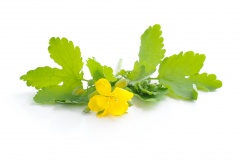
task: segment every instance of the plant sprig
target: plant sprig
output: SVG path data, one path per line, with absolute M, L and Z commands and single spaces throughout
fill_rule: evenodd
M 181 99 L 192 100 L 196 100 L 198 96 L 197 90 L 212 91 L 221 87 L 223 83 L 219 80 L 218 80 L 215 74 L 199 73 L 203 65 L 206 58 L 204 54 L 196 53 L 192 51 L 182 52 L 173 55 L 169 57 L 165 57 L 166 50 L 164 48 L 162 33 L 160 25 L 156 24 L 145 30 L 141 37 L 141 44 L 139 54 L 138 53 L 139 59 L 134 64 L 132 70 L 120 70 L 116 75 L 111 67 L 104 65 L 102 65 L 93 58 L 89 58 L 86 63 L 86 64 L 93 79 L 85 80 L 83 68 L 84 63 L 82 59 L 80 48 L 78 46 L 74 46 L 73 42 L 63 38 L 54 37 L 50 39 L 48 49 L 50 56 L 61 68 L 54 68 L 46 66 L 37 68 L 29 71 L 24 75 L 20 77 L 21 80 L 26 81 L 27 86 L 35 87 L 38 91 L 34 98 L 35 102 L 40 103 L 65 103 L 88 104 L 95 95 L 100 95 L 96 86 L 96 83 L 104 79 L 111 83 L 112 88 L 120 88 L 132 93 L 141 100 L 154 102 L 161 100 L 161 97 L 165 95 L 172 95 Z M 83 87 L 83 81 L 87 81 L 87 87 Z M 101 113 L 105 113 L 107 109 L 105 108 L 99 111 Z M 83 109 L 86 112 L 94 109 L 88 108 Z M 159 74 L 155 77 L 151 77 L 154 72 Z M 109 91 L 109 95 L 103 95 L 103 96 L 112 98 Z M 117 113 L 112 115 L 121 115 L 120 112 L 112 112 Z M 110 107 L 106 104 L 105 104 L 110 112 L 111 111 Z M 105 103 L 113 103 L 113 101 L 109 101 Z

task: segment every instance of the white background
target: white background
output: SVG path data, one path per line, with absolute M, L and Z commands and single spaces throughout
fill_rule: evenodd
M 155 0 L 135 1 L 102 1 L 60 0 L 56 1 L 30 0 L 0 0 L 0 93 L 1 97 L 0 112 L 0 160 L 41 160 L 82 159 L 86 160 L 93 159 L 122 159 L 181 160 L 240 160 L 240 96 L 239 92 L 240 74 L 239 38 L 240 34 L 240 0 L 204 0 L 198 1 L 190 0 L 186 1 L 174 0 L 159 1 Z M 103 64 L 116 68 L 119 58 L 123 58 L 123 68 L 131 69 L 139 51 L 140 36 L 147 27 L 156 23 L 161 24 L 167 56 L 184 51 L 192 50 L 196 52 L 206 54 L 207 59 L 202 70 L 211 73 L 215 73 L 223 82 L 223 87 L 215 92 L 211 93 L 199 92 L 198 101 L 190 102 L 172 99 L 168 97 L 157 103 L 144 103 L 134 98 L 134 106 L 129 109 L 128 114 L 118 117 L 97 118 L 94 114 L 82 114 L 83 107 L 67 105 L 40 105 L 35 103 L 32 98 L 37 91 L 33 88 L 26 87 L 25 82 L 19 80 L 20 76 L 29 70 L 41 66 L 57 66 L 49 57 L 47 49 L 49 39 L 54 36 L 66 37 L 76 45 L 80 46 L 84 60 L 93 56 Z

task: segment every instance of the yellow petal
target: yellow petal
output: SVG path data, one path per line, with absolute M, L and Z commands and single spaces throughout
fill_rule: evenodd
M 91 111 L 98 112 L 104 110 L 106 108 L 107 108 L 109 102 L 107 101 L 109 101 L 108 98 L 100 95 L 97 95 L 93 96 L 90 100 L 88 104 L 88 108 L 89 107 Z
M 111 93 L 111 86 L 109 82 L 107 82 L 109 81 L 103 78 L 102 78 L 100 79 L 95 83 L 96 89 L 100 95 L 107 96 Z
M 109 106 L 108 111 L 111 115 L 118 116 L 122 115 L 122 114 L 126 113 L 127 109 L 128 109 L 128 105 L 127 101 L 116 100 L 115 102 L 115 100 L 111 100 L 111 102 Z
M 113 94 L 115 98 L 120 99 L 127 101 L 131 99 L 132 98 L 134 94 L 128 91 L 121 88 L 116 87 L 113 92 L 112 94 Z

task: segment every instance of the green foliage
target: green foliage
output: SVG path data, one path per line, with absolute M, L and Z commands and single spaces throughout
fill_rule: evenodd
M 130 80 L 137 81 L 145 78 L 149 76 L 156 71 L 156 66 L 160 64 L 165 53 L 165 49 L 163 49 L 164 44 L 163 43 L 163 38 L 161 37 L 162 33 L 160 25 L 156 24 L 157 25 L 151 26 L 145 31 L 141 37 L 141 44 L 139 54 L 139 61 L 134 62 L 134 67 L 132 71 L 129 72 L 127 76 Z
M 83 64 L 79 47 L 74 47 L 73 43 L 65 38 L 59 39 L 61 38 L 51 38 L 49 43 L 50 45 L 48 49 L 50 54 L 51 58 L 62 67 L 62 69 L 46 67 L 40 67 L 30 71 L 26 74 L 20 77 L 21 80 L 27 81 L 27 85 L 35 87 L 36 89 L 40 89 L 34 98 L 35 102 L 40 103 L 53 103 L 57 102 L 66 103 L 78 103 L 87 102 L 87 99 L 80 99 L 72 94 L 73 89 L 77 87 L 82 87 L 83 72 L 80 72 L 83 66 Z M 63 81 L 63 87 L 58 85 Z
M 205 60 L 205 55 L 196 53 L 196 54 L 191 51 L 185 53 L 181 52 L 180 54 L 171 56 L 164 59 L 159 69 L 159 74 L 158 76 L 160 84 L 161 84 L 167 88 L 168 88 L 170 93 L 185 99 L 192 99 L 196 100 L 198 95 L 195 89 L 193 88 L 193 84 L 197 84 L 198 88 L 205 89 L 209 87 L 209 90 L 212 90 L 220 87 L 219 85 L 220 81 L 216 79 L 216 75 L 215 77 L 204 75 L 206 74 L 199 75 L 198 73 L 201 69 Z M 207 80 L 211 80 L 212 81 L 208 82 L 207 81 Z M 188 79 L 187 76 L 191 76 Z
M 128 90 L 132 92 L 138 97 L 142 100 L 145 101 L 155 102 L 160 100 L 167 92 L 167 88 L 163 88 L 162 85 L 154 83 L 150 83 L 150 80 L 143 80 L 143 81 L 135 83 L 136 84 L 131 84 L 128 86 Z
M 61 38 L 53 38 L 55 37 L 51 38 L 49 43 L 50 45 L 48 48 L 49 54 L 50 52 L 50 57 L 58 64 L 61 66 L 64 71 L 70 75 L 73 75 L 78 76 L 80 70 L 82 69 L 83 65 L 80 49 L 78 46 L 74 47 L 74 45 L 72 41 L 69 41 L 65 38 L 59 39 Z
M 107 79 L 111 84 L 113 88 L 117 87 L 126 89 L 133 93 L 137 97 L 141 100 L 153 102 L 160 101 L 164 95 L 172 95 L 183 99 L 192 100 L 196 100 L 198 96 L 197 92 L 194 88 L 194 84 L 198 90 L 209 91 L 214 91 L 222 86 L 222 82 L 218 80 L 215 74 L 199 73 L 203 65 L 206 58 L 204 54 L 200 54 L 190 51 L 183 53 L 175 54 L 169 57 L 164 58 L 165 52 L 163 41 L 162 33 L 160 25 L 157 24 L 149 27 L 141 36 L 141 44 L 139 54 L 138 53 L 139 59 L 134 64 L 133 70 L 129 71 L 123 69 L 115 75 L 113 73 L 113 68 L 103 65 L 102 65 L 93 58 L 88 58 L 86 65 L 87 66 L 92 77 L 91 79 L 85 79 L 82 69 L 84 64 L 81 56 L 81 52 L 78 46 L 74 46 L 72 41 L 70 41 L 65 38 L 51 38 L 49 44 L 48 50 L 52 59 L 61 67 L 59 68 L 52 68 L 47 66 L 34 69 L 29 71 L 24 75 L 20 77 L 21 80 L 26 81 L 27 86 L 35 87 L 38 91 L 34 98 L 35 102 L 44 104 L 55 103 L 62 103 L 87 104 L 90 98 L 98 94 L 95 87 L 95 82 L 102 78 Z M 158 65 L 158 77 L 150 77 L 156 70 Z M 91 109 L 86 106 L 84 112 L 88 113 Z M 83 81 L 86 81 L 86 86 L 83 87 Z
M 79 47 L 74 47 L 72 41 L 69 41 L 65 38 L 59 39 L 61 38 L 51 38 L 49 43 L 50 45 L 48 49 L 50 54 L 50 57 L 57 63 L 62 66 L 62 69 L 53 68 L 47 67 L 40 67 L 30 71 L 27 74 L 20 77 L 21 80 L 27 81 L 27 85 L 35 87 L 39 89 L 56 85 L 60 84 L 60 82 L 63 82 L 63 85 L 73 89 L 74 88 L 80 86 L 82 86 L 83 72 L 81 74 L 80 72 L 83 66 L 83 64 Z
M 27 81 L 27 86 L 37 87 L 36 88 L 36 89 L 40 89 L 46 87 L 57 85 L 62 82 L 61 70 L 57 68 L 43 67 L 39 67 L 34 70 L 32 70 L 28 71 L 26 75 L 21 76 L 20 79 Z
M 40 103 L 47 104 L 59 102 L 57 103 L 87 103 L 89 99 L 87 94 L 76 95 L 72 94 L 72 89 L 64 86 L 50 86 L 52 87 L 43 88 L 43 89 L 38 91 L 34 98 L 35 102 Z
M 203 73 L 202 74 L 198 74 L 190 76 L 189 79 L 194 84 L 197 86 L 197 89 L 207 91 L 214 91 L 216 89 L 220 88 L 222 86 L 222 82 L 219 80 L 217 80 L 217 78 L 215 74 L 211 74 Z
M 82 82 L 81 81 L 83 77 L 83 72 L 80 73 L 84 63 L 82 61 L 80 49 L 78 46 L 76 47 L 75 48 L 72 41 L 69 41 L 65 38 L 59 39 L 61 38 L 53 38 L 55 37 L 51 38 L 49 43 L 50 45 L 48 49 L 49 50 L 50 56 L 55 62 L 61 66 L 62 66 L 62 73 L 63 81 L 63 85 L 70 86 L 68 87 L 74 88 L 77 86 L 82 86 Z
M 91 74 L 92 77 L 94 81 L 96 81 L 100 79 L 101 78 L 106 78 L 107 80 L 112 82 L 117 80 L 117 79 L 113 74 L 113 69 L 111 67 L 103 66 L 98 62 L 94 59 L 93 58 L 89 58 L 87 61 L 87 65 Z

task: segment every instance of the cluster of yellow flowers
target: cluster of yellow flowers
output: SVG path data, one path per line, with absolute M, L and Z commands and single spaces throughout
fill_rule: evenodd
M 88 104 L 88 106 L 92 112 L 97 112 L 97 115 L 101 117 L 102 116 L 111 115 L 118 116 L 123 114 L 127 111 L 129 106 L 128 101 L 130 101 L 134 94 L 117 86 L 116 85 L 113 92 L 112 89 L 111 85 L 108 81 L 107 79 L 101 78 L 95 84 L 96 89 L 98 94 L 93 96 L 90 100 Z

